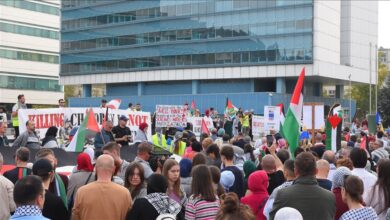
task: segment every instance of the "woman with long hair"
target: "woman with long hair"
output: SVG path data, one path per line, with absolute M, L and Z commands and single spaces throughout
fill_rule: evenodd
M 59 146 L 56 139 L 57 135 L 58 129 L 56 126 L 52 126 L 50 127 L 49 127 L 46 133 L 44 138 L 42 140 L 42 147 L 45 148 L 58 148 Z
M 256 218 L 253 214 L 251 210 L 248 206 L 240 204 L 240 202 L 236 193 L 231 192 L 226 194 L 225 194 L 222 199 L 221 207 L 217 215 L 216 220 L 235 220 L 239 219 L 242 220 L 256 220 Z
M 139 198 L 146 196 L 147 193 L 145 185 L 144 171 L 143 167 L 140 163 L 136 162 L 132 162 L 127 168 L 125 174 L 125 180 L 124 185 L 130 192 L 133 201 Z
M 172 159 L 167 159 L 164 164 L 163 167 L 163 176 L 167 177 L 168 182 L 168 186 L 167 193 L 169 197 L 177 202 L 182 205 L 185 205 L 187 198 L 185 192 L 181 189 L 180 184 L 181 186 L 180 177 L 180 168 L 179 164 L 176 160 Z
M 370 207 L 363 206 L 363 200 L 362 196 L 364 191 L 364 187 L 363 182 L 359 177 L 352 175 L 346 177 L 344 181 L 344 185 L 342 188 L 341 193 L 343 201 L 348 205 L 349 210 L 342 215 L 339 220 L 360 219 L 367 219 L 374 220 L 379 219 L 374 209 Z
M 211 174 L 209 168 L 205 165 L 197 165 L 192 172 L 192 179 L 191 190 L 192 194 L 189 198 L 185 210 L 185 219 L 190 220 L 194 219 L 201 220 L 215 219 L 216 216 L 219 209 L 219 200 L 214 190 L 212 183 L 212 179 Z
M 378 177 L 377 181 L 373 187 L 365 194 L 364 200 L 367 206 L 373 207 L 377 214 L 380 220 L 385 219 L 387 210 L 390 208 L 390 159 L 382 159 L 378 161 L 377 169 Z
M 212 179 L 213 185 L 214 190 L 218 197 L 222 196 L 225 192 L 224 188 L 223 187 L 220 183 L 221 175 L 220 169 L 215 166 L 209 166 L 210 171 Z
M 332 183 L 332 191 L 335 197 L 336 201 L 336 210 L 334 218 L 334 220 L 338 220 L 341 216 L 343 214 L 349 209 L 346 203 L 342 200 L 341 189 L 344 185 L 344 180 L 346 176 L 352 175 L 351 171 L 348 167 L 340 166 L 342 167 L 338 167 L 334 173 Z

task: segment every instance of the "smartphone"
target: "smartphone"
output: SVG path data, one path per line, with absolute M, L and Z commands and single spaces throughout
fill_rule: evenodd
M 273 135 L 268 135 L 266 136 L 267 142 L 268 147 L 269 147 L 273 144 L 274 140 L 274 139 Z

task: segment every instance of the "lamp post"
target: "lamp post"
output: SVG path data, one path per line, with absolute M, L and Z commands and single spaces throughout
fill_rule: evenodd
M 349 121 L 352 125 L 352 91 L 351 82 L 351 78 L 352 74 L 349 74 L 349 83 L 350 91 L 350 95 L 349 99 L 350 97 L 349 104 Z
M 274 93 L 270 92 L 268 94 L 268 105 L 271 106 L 272 104 L 272 98 L 273 94 Z

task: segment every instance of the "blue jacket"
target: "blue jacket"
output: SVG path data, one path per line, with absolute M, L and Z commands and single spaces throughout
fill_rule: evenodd
M 112 141 L 116 141 L 115 140 L 112 133 L 110 132 L 105 131 L 103 128 L 100 133 L 97 133 L 95 137 L 95 141 L 94 144 L 95 148 L 101 148 L 106 144 Z M 102 138 L 102 136 L 104 138 L 104 142 Z

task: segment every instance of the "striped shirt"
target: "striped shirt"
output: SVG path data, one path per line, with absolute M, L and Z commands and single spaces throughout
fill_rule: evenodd
M 215 201 L 211 202 L 205 200 L 201 198 L 191 195 L 186 205 L 185 212 L 185 219 L 188 220 L 211 220 L 215 219 L 219 209 L 220 203 L 218 197 Z

